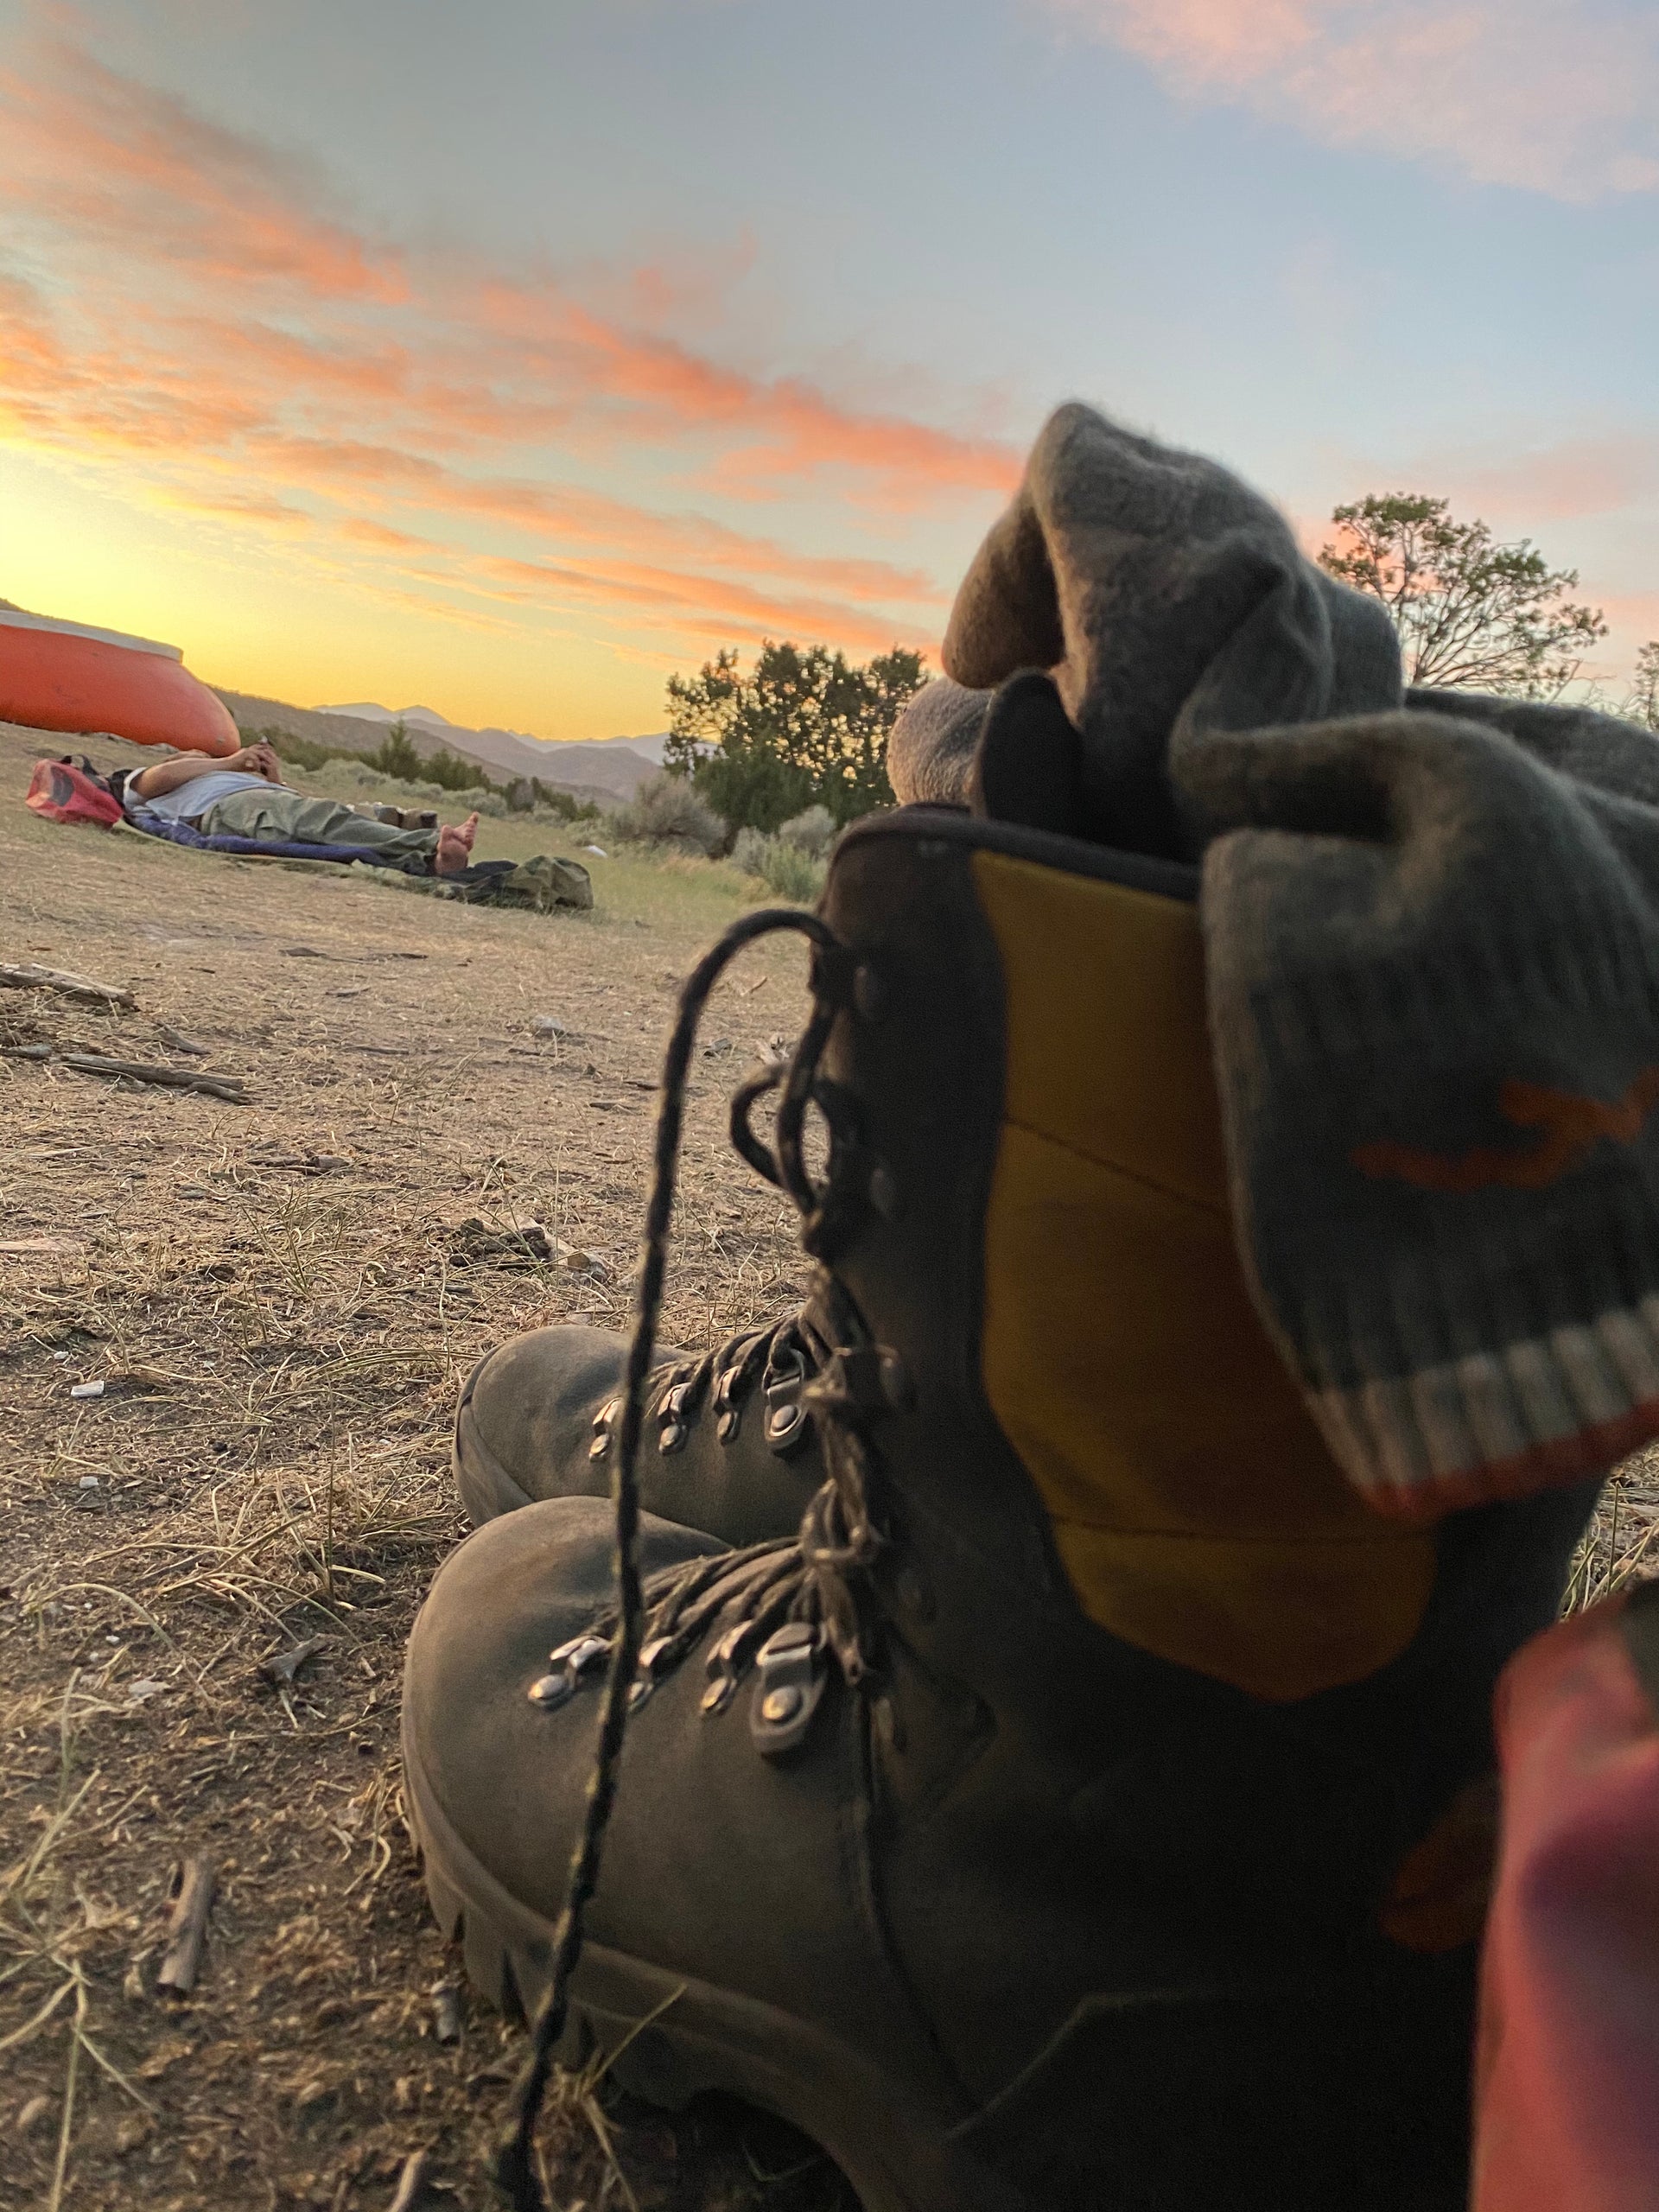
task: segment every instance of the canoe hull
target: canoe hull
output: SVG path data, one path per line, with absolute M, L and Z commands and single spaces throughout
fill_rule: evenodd
M 224 703 L 165 650 L 95 637 L 61 626 L 22 622 L 0 617 L 0 719 L 65 734 L 110 734 L 143 745 L 166 745 L 222 758 L 238 751 L 242 740 Z

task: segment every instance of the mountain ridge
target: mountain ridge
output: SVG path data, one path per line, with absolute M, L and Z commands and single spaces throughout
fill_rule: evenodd
M 495 728 L 476 730 L 455 724 L 429 708 L 392 710 L 371 702 L 308 709 L 270 698 L 213 687 L 241 728 L 275 728 L 297 737 L 366 753 L 376 750 L 387 728 L 402 720 L 411 744 L 424 756 L 442 747 L 485 766 L 496 778 L 534 777 L 551 786 L 603 790 L 622 801 L 632 798 L 642 782 L 660 766 L 664 734 L 584 741 L 549 740 Z

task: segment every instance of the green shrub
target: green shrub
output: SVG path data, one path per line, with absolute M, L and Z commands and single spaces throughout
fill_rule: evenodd
M 655 843 L 671 842 L 712 856 L 725 845 L 727 826 L 693 787 L 688 777 L 659 772 L 642 781 L 632 800 L 613 815 L 613 834 L 622 838 Z
M 441 747 L 434 753 L 417 761 L 416 774 L 449 791 L 471 791 L 497 788 L 482 765 L 451 753 L 447 747 Z
M 737 832 L 730 856 L 734 865 L 745 873 L 763 878 L 765 857 L 772 841 L 766 832 L 747 824 Z
M 794 904 L 812 904 L 822 892 L 827 871 L 823 861 L 804 850 L 800 844 L 780 832 L 769 836 L 749 826 L 739 831 L 731 855 L 734 866 L 761 880 L 776 896 Z
M 836 834 L 837 825 L 829 809 L 822 804 L 816 804 L 779 825 L 777 836 L 815 859 L 823 859 L 826 856 Z
M 823 888 L 826 874 L 824 864 L 802 850 L 800 847 L 779 836 L 768 840 L 760 872 L 769 888 L 779 898 L 791 904 L 814 905 Z
M 544 784 L 539 778 L 531 777 L 530 782 L 535 804 L 546 809 L 565 822 L 597 822 L 601 817 L 601 810 L 595 804 L 559 786 Z

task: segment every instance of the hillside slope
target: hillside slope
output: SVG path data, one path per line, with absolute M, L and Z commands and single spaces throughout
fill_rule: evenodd
M 366 753 L 376 750 L 387 727 L 401 718 L 410 742 L 424 756 L 443 748 L 484 765 L 497 779 L 534 775 L 547 784 L 567 789 L 600 790 L 616 800 L 629 798 L 659 763 L 661 739 L 560 742 L 493 728 L 475 730 L 450 723 L 428 708 L 401 715 L 368 702 L 351 709 L 304 709 L 280 701 L 219 688 L 218 694 L 241 728 L 276 727 L 317 742 Z

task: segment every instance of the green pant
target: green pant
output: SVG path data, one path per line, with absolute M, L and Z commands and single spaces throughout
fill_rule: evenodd
M 385 865 L 411 873 L 426 873 L 438 846 L 437 830 L 404 830 L 352 811 L 349 806 L 332 799 L 309 797 L 283 786 L 273 785 L 266 790 L 237 791 L 213 804 L 200 818 L 197 825 L 206 835 L 226 835 L 276 843 L 304 842 L 371 848 Z

